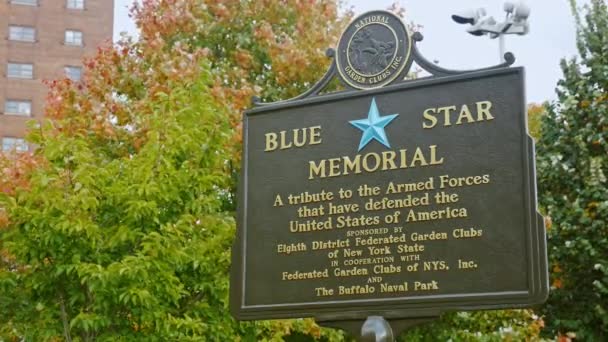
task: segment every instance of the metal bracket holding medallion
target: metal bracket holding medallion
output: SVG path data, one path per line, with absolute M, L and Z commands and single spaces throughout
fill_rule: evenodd
M 320 80 L 305 92 L 293 98 L 276 102 L 263 102 L 259 97 L 253 96 L 253 106 L 261 106 L 285 103 L 317 96 L 328 87 L 332 80 L 338 78 L 347 90 L 355 90 L 374 89 L 386 86 L 408 82 L 411 68 L 414 63 L 433 77 L 441 77 L 508 67 L 516 61 L 514 55 L 509 52 L 505 53 L 503 63 L 485 68 L 470 70 L 455 70 L 443 68 L 425 58 L 416 45 L 423 40 L 423 36 L 420 32 L 410 33 L 405 25 L 397 15 L 387 11 L 372 11 L 355 18 L 342 35 L 338 44 L 337 50 L 331 48 L 326 51 L 326 56 L 331 59 L 331 63 L 327 71 Z

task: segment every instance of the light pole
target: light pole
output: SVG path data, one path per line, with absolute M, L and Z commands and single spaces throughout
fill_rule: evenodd
M 480 8 L 475 10 L 469 9 L 458 14 L 452 15 L 452 19 L 459 24 L 469 24 L 472 26 L 467 28 L 467 32 L 473 35 L 478 36 L 488 35 L 492 39 L 498 38 L 499 44 L 499 59 L 501 63 L 504 61 L 505 47 L 505 35 L 510 34 L 526 35 L 529 31 L 529 23 L 528 18 L 530 14 L 530 7 L 523 2 L 516 3 L 509 1 L 504 3 L 503 9 L 506 13 L 504 22 L 497 22 L 492 16 L 488 16 L 485 8 Z

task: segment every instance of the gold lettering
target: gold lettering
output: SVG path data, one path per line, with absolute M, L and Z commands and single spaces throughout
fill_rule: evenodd
M 429 282 L 423 282 L 415 281 L 414 284 L 414 291 L 426 291 L 439 290 L 438 283 L 437 281 L 433 280 Z
M 460 259 L 458 259 L 458 268 L 461 269 L 474 269 L 478 267 L 478 265 L 473 261 L 464 261 Z
M 288 145 L 286 142 L 286 133 L 285 131 L 281 131 L 280 134 L 280 138 L 281 142 L 280 145 L 280 149 L 286 149 L 292 147 L 292 143 L 290 141 Z
M 375 172 L 378 168 L 380 165 L 380 156 L 376 153 L 367 153 L 363 158 L 363 169 L 368 172 Z M 372 167 L 369 166 L 369 162 L 368 161 L 369 157 L 373 157 L 375 165 Z
M 458 239 L 465 238 L 477 238 L 482 237 L 483 233 L 482 229 L 469 228 L 469 229 L 458 228 L 453 230 L 452 235 L 453 237 Z
M 461 187 L 468 186 L 472 186 L 486 184 L 490 183 L 490 176 L 486 174 L 487 175 L 478 176 L 456 177 L 451 177 L 448 175 L 443 175 L 439 176 L 440 182 L 440 189 L 447 188 Z
M 307 127 L 309 128 L 294 129 L 288 132 L 286 131 L 280 131 L 278 134 L 273 132 L 267 133 L 265 135 L 265 151 L 268 152 L 276 150 L 277 148 L 283 150 L 295 147 L 299 148 L 303 147 L 307 144 L 312 145 L 320 144 L 322 142 L 321 135 L 321 126 Z
M 428 211 L 415 211 L 414 209 L 410 209 L 406 218 L 406 222 L 410 222 L 425 221 L 447 219 L 464 218 L 468 217 L 468 213 L 466 208 L 453 208 L 447 207 L 444 209 Z
M 298 129 L 294 129 L 293 132 L 293 138 L 294 146 L 297 147 L 301 147 L 305 145 L 307 138 L 307 131 L 306 129 L 302 130 L 302 132 L 300 135 L 300 130 Z M 300 137 L 301 135 L 301 140 L 299 139 Z
M 339 277 L 348 277 L 363 276 L 367 276 L 369 273 L 367 269 L 365 268 L 359 268 L 355 266 L 356 267 L 354 267 L 350 269 L 340 269 L 338 268 L 334 269 L 334 276 Z
M 314 289 L 317 297 L 322 296 L 329 296 L 334 295 L 334 289 L 328 289 L 324 287 L 319 287 Z
M 447 233 L 442 232 L 438 233 L 433 230 L 429 233 L 417 233 L 415 232 L 410 235 L 410 240 L 415 241 L 427 241 L 441 240 L 445 240 L 449 239 Z
M 293 193 L 288 195 L 289 204 L 293 205 L 298 204 L 302 204 L 318 202 L 327 201 L 332 201 L 334 197 L 333 192 L 323 190 L 320 192 L 314 193 L 310 193 L 306 191 L 302 193 L 294 195 Z
M 433 115 L 437 113 L 435 108 L 429 108 L 424 111 L 423 115 L 425 119 L 429 121 L 431 123 L 423 122 L 423 128 L 428 129 L 434 128 L 437 123 L 437 118 Z
M 341 158 L 332 158 L 328 160 L 329 162 L 329 177 L 335 177 L 340 175 L 340 166 L 339 161 L 340 163 Z
M 415 183 L 410 183 L 394 184 L 393 182 L 389 182 L 385 194 L 399 193 L 410 192 L 425 190 L 434 190 L 434 177 L 429 177 L 428 181 L 425 182 L 423 181 Z
M 307 247 L 305 243 L 301 242 L 296 244 L 295 243 L 287 244 L 278 244 L 277 247 L 277 253 L 279 254 L 283 254 L 290 255 L 291 253 L 307 251 Z
M 333 230 L 333 221 L 331 217 L 324 221 L 318 221 L 315 219 L 302 222 L 298 221 L 293 221 L 293 220 L 289 222 L 289 226 L 290 232 L 295 233 L 316 231 L 329 230 Z
M 409 286 L 408 282 L 402 282 L 404 283 L 394 284 L 382 283 L 380 286 L 380 292 L 386 293 L 403 292 L 408 292 L 409 290 Z
M 416 166 L 416 162 L 420 162 L 420 165 L 418 166 L 427 166 L 428 164 L 424 157 L 424 156 L 420 148 L 417 148 L 412 161 L 411 166 L 414 167 Z
M 394 161 L 396 157 L 396 153 L 393 151 L 386 151 L 382 152 L 382 159 L 383 165 L 382 170 L 389 170 L 397 169 L 397 167 Z M 389 168 L 388 164 L 392 165 Z
M 467 105 L 466 104 L 462 106 L 461 111 L 456 123 L 458 125 L 462 124 L 462 120 L 465 119 L 466 119 L 466 123 L 471 123 L 475 121 L 472 116 L 470 111 Z
M 308 279 L 327 278 L 329 277 L 329 271 L 327 268 L 322 271 L 315 270 L 308 272 L 302 272 L 298 271 L 292 272 L 282 272 L 282 281 L 291 280 L 304 280 Z
M 451 113 L 449 112 L 457 110 L 455 105 L 451 106 L 441 107 L 436 110 L 439 112 L 443 112 L 444 114 L 444 126 L 451 126 L 450 115 Z
M 401 149 L 398 153 L 395 151 L 386 151 L 379 153 L 372 152 L 362 155 L 355 155 L 354 157 L 344 156 L 338 158 L 324 159 L 317 161 L 309 161 L 309 180 L 316 178 L 336 177 L 353 173 L 358 174 L 363 171 L 371 173 L 371 172 L 392 170 L 400 168 L 431 166 L 443 164 L 444 158 L 439 156 L 438 145 L 432 145 L 428 147 L 428 152 L 421 147 L 417 147 L 414 151 L 414 155 L 408 164 L 407 149 Z
M 321 135 L 321 126 L 312 126 L 314 127 L 310 127 L 310 143 L 308 144 L 312 145 L 321 144 L 322 140 Z
M 405 198 L 401 198 L 391 199 L 384 197 L 378 200 L 371 198 L 365 203 L 365 209 L 369 211 L 392 209 L 406 208 L 409 207 L 426 206 L 430 204 L 429 199 L 429 194 L 428 192 L 419 197 L 416 197 L 409 194 Z
M 357 256 L 343 256 L 343 265 L 347 266 L 366 265 L 374 265 L 386 263 L 392 263 L 396 260 L 391 256 L 386 256 L 370 258 L 361 258 Z M 357 252 L 361 252 L 359 249 Z
M 423 271 L 444 271 L 449 269 L 449 267 L 446 261 L 441 260 L 437 260 L 435 261 L 427 261 L 423 262 Z
M 443 114 L 443 126 L 447 127 L 452 125 L 452 113 L 456 113 L 459 109 L 459 115 L 455 123 L 457 125 L 472 123 L 482 121 L 493 120 L 494 118 L 490 111 L 492 107 L 492 103 L 489 101 L 480 101 L 475 103 L 477 114 L 477 118 L 475 119 L 470 106 L 466 104 L 460 105 L 458 107 L 455 105 L 436 108 L 428 108 L 423 113 L 423 123 L 422 125 L 424 129 L 430 129 L 435 127 L 440 119 L 436 116 Z
M 344 163 L 344 170 L 343 175 L 348 175 L 350 171 L 354 171 L 355 175 L 361 173 L 361 165 L 360 160 L 361 156 L 360 155 L 356 155 L 354 159 L 355 160 L 350 161 L 352 160 L 347 156 L 343 157 Z
M 400 168 L 407 168 L 407 154 L 406 156 L 407 149 L 401 149 L 400 152 L 401 157 L 401 161 Z
M 440 160 L 438 160 L 436 159 L 437 155 L 436 154 L 436 150 L 437 146 L 436 145 L 432 145 L 430 146 L 431 156 L 431 161 L 430 165 L 438 165 L 443 164 L 444 159 L 443 158 L 442 156 Z
M 345 286 L 339 286 L 338 289 L 338 295 L 357 295 L 372 294 L 376 291 L 375 287 L 368 285 L 363 286 L 357 285 L 347 287 Z
M 316 177 L 325 178 L 326 176 L 325 168 L 325 164 L 326 160 L 320 160 L 318 165 L 313 161 L 309 161 L 309 180 L 314 179 L 316 175 Z
M 477 107 L 477 112 L 478 118 L 477 116 L 477 121 L 483 121 L 484 119 L 484 115 L 486 116 L 485 120 L 493 120 L 494 118 L 490 112 L 491 106 L 492 108 L 492 103 L 489 101 L 481 101 L 476 103 Z
M 395 266 L 391 264 L 392 265 L 377 265 L 373 267 L 373 273 L 376 274 L 388 274 L 401 273 L 403 267 L 399 266 Z
M 277 134 L 275 133 L 267 133 L 265 134 L 266 138 L 266 146 L 265 151 L 267 152 L 275 150 L 278 146 L 277 138 Z

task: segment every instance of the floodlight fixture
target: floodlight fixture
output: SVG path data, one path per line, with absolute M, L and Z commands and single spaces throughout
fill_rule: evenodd
M 500 61 L 504 62 L 504 35 L 511 34 L 524 35 L 529 32 L 529 24 L 528 20 L 531 11 L 530 7 L 522 1 L 518 2 L 508 1 L 503 4 L 503 9 L 506 13 L 504 22 L 498 22 L 491 16 L 489 16 L 484 8 L 466 10 L 456 14 L 452 15 L 452 19 L 457 23 L 462 24 L 467 24 L 472 25 L 466 31 L 472 35 L 479 36 L 487 35 L 492 39 L 499 38 L 499 44 Z
M 484 16 L 486 11 L 482 8 L 478 10 L 477 11 L 472 9 L 466 10 L 461 12 L 457 14 L 452 15 L 452 19 L 456 22 L 460 24 L 469 24 L 473 25 L 477 19 L 480 15 L 478 12 L 480 10 L 484 11 Z

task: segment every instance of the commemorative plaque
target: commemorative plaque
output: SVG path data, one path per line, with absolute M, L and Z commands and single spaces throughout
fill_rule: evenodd
M 244 114 L 242 173 L 239 188 L 238 232 L 233 251 L 231 287 L 231 312 L 240 320 L 300 317 L 316 317 L 324 321 L 359 320 L 375 315 L 397 320 L 437 316 L 443 311 L 522 307 L 542 302 L 548 293 L 545 235 L 542 217 L 537 213 L 533 142 L 527 133 L 523 68 L 510 68 L 511 55 L 505 65 L 469 72 L 458 72 L 434 67 L 419 54 L 415 46 L 421 35 L 410 35 L 398 17 L 383 11 L 374 11 L 357 18 L 346 30 L 333 56 L 335 60 L 319 87 L 324 86 L 331 77 L 339 77 L 348 90 L 319 96 L 317 88 L 298 99 L 255 107 Z M 411 81 L 403 80 L 413 61 L 435 76 Z

